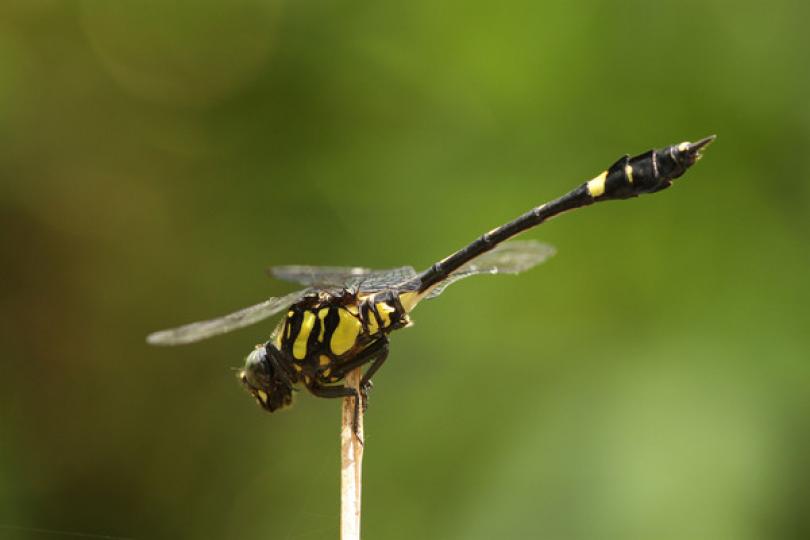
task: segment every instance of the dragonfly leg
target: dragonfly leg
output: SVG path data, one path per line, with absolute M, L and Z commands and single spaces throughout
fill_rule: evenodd
M 382 336 L 355 357 L 345 363 L 340 365 L 333 371 L 333 375 L 339 378 L 343 378 L 351 371 L 367 363 L 371 364 L 361 379 L 360 392 L 362 397 L 363 411 L 367 410 L 368 402 L 368 392 L 373 386 L 371 378 L 374 374 L 381 366 L 387 358 L 389 350 L 389 342 L 387 336 Z
M 373 342 L 353 357 L 337 365 L 332 372 L 332 376 L 341 379 L 348 375 L 349 372 L 370 362 L 384 350 L 387 352 L 388 348 L 388 338 L 384 336 Z M 365 382 L 366 377 L 362 378 Z
M 358 392 L 352 388 L 344 386 L 323 386 L 313 380 L 306 386 L 313 395 L 324 398 L 337 398 L 354 397 L 354 407 L 352 428 L 355 435 L 362 444 L 358 431 L 359 427 L 359 415 L 361 398 Z
M 387 359 L 389 352 L 389 346 L 387 337 L 383 337 L 380 341 L 384 341 L 384 343 L 366 371 L 361 381 L 360 390 L 363 401 L 363 410 L 365 411 L 368 406 L 368 392 L 373 388 L 373 384 L 371 378 Z

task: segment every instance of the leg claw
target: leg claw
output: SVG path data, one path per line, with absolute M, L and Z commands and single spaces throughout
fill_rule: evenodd
M 373 389 L 373 384 L 371 380 L 364 382 L 361 386 L 360 392 L 361 396 L 362 410 L 364 414 L 368 407 L 368 392 Z

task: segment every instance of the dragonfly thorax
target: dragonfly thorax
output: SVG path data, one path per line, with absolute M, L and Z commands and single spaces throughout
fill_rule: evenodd
M 335 382 L 331 376 L 332 369 L 349 361 L 372 342 L 396 329 L 406 326 L 411 322 L 393 291 L 385 291 L 367 295 L 359 295 L 355 289 L 342 289 L 335 291 L 312 293 L 290 307 L 284 319 L 280 322 L 270 343 L 281 353 L 282 363 L 288 370 L 290 377 L 297 382 L 307 376 L 318 378 L 325 382 Z
M 293 386 L 299 382 L 311 389 L 318 385 L 329 385 L 340 382 L 353 367 L 353 361 L 372 350 L 390 331 L 410 325 L 410 321 L 396 294 L 392 290 L 361 296 L 353 288 L 329 292 L 323 291 L 307 295 L 290 307 L 285 318 L 280 322 L 270 341 L 255 348 L 246 359 L 245 367 L 240 374 L 240 381 L 266 411 L 272 412 L 291 403 Z

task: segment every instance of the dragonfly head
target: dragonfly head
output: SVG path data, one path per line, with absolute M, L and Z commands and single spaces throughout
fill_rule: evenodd
M 239 380 L 261 407 L 269 412 L 282 408 L 291 404 L 292 400 L 292 386 L 281 370 L 274 355 L 277 351 L 272 343 L 265 345 L 259 345 L 247 356 L 244 369 L 239 373 Z

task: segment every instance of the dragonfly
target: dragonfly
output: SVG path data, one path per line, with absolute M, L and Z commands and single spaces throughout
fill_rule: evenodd
M 633 157 L 625 154 L 597 176 L 586 181 L 562 196 L 534 208 L 514 219 L 485 233 L 469 244 L 418 273 L 410 266 L 381 270 L 358 267 L 275 266 L 269 272 L 278 279 L 300 284 L 303 288 L 286 295 L 272 298 L 224 316 L 153 333 L 146 338 L 151 345 L 176 345 L 192 343 L 254 324 L 286 310 L 267 341 L 255 347 L 247 356 L 238 378 L 264 411 L 273 412 L 291 405 L 294 391 L 303 387 L 313 395 L 324 398 L 354 397 L 354 426 L 357 431 L 359 411 L 366 408 L 368 392 L 372 387 L 372 378 L 389 356 L 389 336 L 393 331 L 411 326 L 410 314 L 421 301 L 436 298 L 451 284 L 474 275 L 489 274 L 518 274 L 547 260 L 556 252 L 550 245 L 531 240 L 507 240 L 562 213 L 603 201 L 626 199 L 667 189 L 701 157 L 703 149 L 716 138 L 712 135 L 694 143 L 686 142 L 648 151 Z M 345 378 L 351 371 L 365 367 L 358 390 L 345 384 Z

